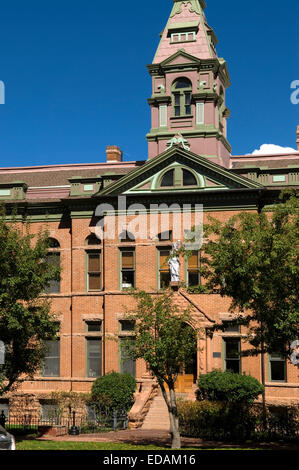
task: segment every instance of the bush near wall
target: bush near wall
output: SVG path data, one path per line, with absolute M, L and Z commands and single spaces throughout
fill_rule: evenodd
M 222 401 L 238 403 L 247 403 L 252 402 L 260 396 L 264 389 L 263 385 L 255 378 L 249 375 L 242 375 L 227 371 L 215 370 L 206 374 L 201 374 L 198 380 L 198 388 L 197 397 L 199 400 Z
M 204 400 L 195 402 L 183 401 L 178 402 L 178 412 L 181 435 L 188 437 L 195 437 L 207 440 L 238 442 L 249 440 L 280 440 L 296 442 L 299 441 L 299 406 L 283 406 L 271 405 L 267 406 L 267 423 L 265 428 L 263 422 L 263 409 L 261 403 L 248 404 L 206 401 Z
M 217 440 L 221 441 L 230 440 L 245 440 L 250 439 L 254 431 L 256 424 L 256 418 L 251 411 L 249 406 L 242 404 L 238 405 L 225 402 L 200 401 L 194 402 L 189 402 L 188 401 L 178 403 L 178 411 L 181 434 L 189 437 L 197 437 L 208 440 Z
M 134 403 L 134 394 L 137 385 L 136 380 L 130 373 L 121 374 L 116 372 L 111 372 L 97 379 L 92 386 L 91 395 L 91 401 L 96 404 L 100 404 L 105 402 L 105 407 L 111 411 L 115 410 L 128 412 Z

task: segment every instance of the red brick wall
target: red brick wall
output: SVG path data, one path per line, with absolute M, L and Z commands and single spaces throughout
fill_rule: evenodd
M 51 236 L 59 241 L 61 249 L 61 263 L 62 269 L 61 292 L 52 296 L 53 312 L 57 314 L 61 322 L 60 333 L 61 354 L 60 369 L 60 377 L 51 379 L 40 377 L 22 384 L 20 391 L 38 394 L 58 390 L 89 391 L 94 379 L 86 378 L 85 363 L 85 320 L 89 318 L 103 320 L 103 337 L 104 341 L 103 364 L 103 372 L 119 370 L 118 344 L 116 340 L 119 334 L 119 322 L 126 310 L 134 307 L 134 299 L 119 289 L 119 247 L 128 245 L 119 242 L 117 238 L 105 241 L 102 247 L 103 277 L 105 288 L 104 292 L 90 293 L 86 292 L 86 252 L 85 239 L 94 229 L 89 218 L 72 219 L 71 226 L 61 227 L 60 222 L 32 223 L 31 229 L 34 234 L 42 228 L 48 228 Z M 148 237 L 142 240 L 137 239 L 134 244 L 136 256 L 136 287 L 152 291 L 157 287 L 157 263 L 156 250 L 160 243 Z M 204 372 L 223 367 L 222 336 L 220 332 L 215 333 L 212 340 L 207 339 L 201 330 L 200 347 L 204 349 L 198 352 L 198 372 Z M 299 390 L 298 369 L 288 363 L 287 370 L 287 384 L 270 383 L 267 387 L 267 397 L 271 400 L 290 401 L 299 400 Z M 218 321 L 221 315 L 229 311 L 230 301 L 217 295 L 189 295 L 203 311 L 202 321 L 208 326 L 209 322 L 205 316 Z M 260 357 L 255 358 L 242 358 L 242 371 L 252 375 L 260 380 Z M 221 220 L 225 220 L 237 212 L 223 211 L 209 214 Z M 137 361 L 137 377 L 140 378 L 147 371 L 143 361 Z M 213 352 L 221 352 L 221 358 L 212 359 Z M 205 222 L 208 214 L 204 213 Z M 185 269 L 181 269 L 182 276 Z M 266 374 L 268 365 L 266 360 Z

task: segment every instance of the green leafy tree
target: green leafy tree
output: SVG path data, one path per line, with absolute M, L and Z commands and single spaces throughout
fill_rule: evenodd
M 206 282 L 205 286 L 208 292 L 216 292 L 231 299 L 230 311 L 236 313 L 233 321 L 227 323 L 231 325 L 245 325 L 247 333 L 247 341 L 250 346 L 243 354 L 248 355 L 261 355 L 262 384 L 265 385 L 264 356 L 265 352 L 278 353 L 285 357 L 290 357 L 290 343 L 298 338 L 299 320 L 298 297 L 299 274 L 298 251 L 298 234 L 299 222 L 298 213 L 299 203 L 297 194 L 282 194 L 278 203 L 270 208 L 265 208 L 259 212 L 242 212 L 223 222 L 210 217 L 210 223 L 204 226 L 204 236 L 208 241 L 202 246 L 201 261 L 201 274 Z M 212 330 L 222 329 L 226 326 L 221 323 L 214 326 Z
M 169 412 L 170 424 L 170 429 L 172 437 L 172 448 L 181 448 L 181 443 L 178 419 L 175 385 L 181 367 L 191 360 L 197 347 L 197 332 L 189 326 L 193 322 L 189 310 L 181 311 L 174 301 L 171 291 L 165 291 L 158 295 L 151 295 L 143 291 L 136 290 L 133 295 L 137 302 L 136 308 L 128 315 L 128 319 L 135 321 L 135 341 L 127 342 L 128 353 L 135 359 L 142 358 L 147 364 L 150 370 L 156 378 L 160 387 Z
M 0 395 L 14 389 L 20 381 L 27 376 L 32 376 L 41 365 L 45 352 L 44 341 L 54 339 L 57 331 L 57 324 L 54 317 L 51 313 L 51 307 L 49 299 L 41 296 L 52 280 L 58 280 L 60 276 L 60 268 L 46 262 L 46 256 L 49 248 L 47 232 L 31 235 L 27 224 L 23 229 L 25 234 L 18 227 L 16 223 L 7 223 L 3 214 L 0 219 L 0 337 L 6 347 L 5 364 L 0 366 Z
M 239 324 L 248 327 L 248 334 L 247 338 L 253 348 L 247 354 L 257 355 L 263 352 L 278 352 L 286 357 L 290 356 L 290 343 L 298 337 L 299 317 L 298 299 L 299 269 L 298 232 L 299 226 L 299 201 L 298 196 L 292 195 L 270 209 L 266 208 L 259 213 L 251 212 L 243 212 L 234 216 L 224 223 L 211 218 L 211 223 L 204 226 L 205 234 L 209 241 L 202 246 L 201 267 L 201 274 L 206 280 L 206 287 L 211 291 L 218 291 L 220 295 L 231 298 L 230 311 L 239 313 L 231 325 Z

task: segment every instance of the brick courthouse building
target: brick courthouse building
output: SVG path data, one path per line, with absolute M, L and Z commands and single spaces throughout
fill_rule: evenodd
M 139 381 L 139 390 L 148 389 L 151 382 L 145 363 L 122 358 L 120 344 L 123 339 L 132 336 L 132 325 L 124 319 L 126 308 L 133 307 L 133 301 L 126 289 L 132 285 L 156 294 L 170 279 L 169 268 L 165 261 L 175 241 L 184 239 L 184 232 L 177 236 L 175 212 L 169 210 L 170 231 L 167 237 L 161 237 L 167 210 L 158 211 L 156 234 L 149 219 L 151 204 L 188 206 L 191 223 L 195 223 L 195 204 L 202 204 L 204 222 L 208 214 L 224 220 L 243 210 L 254 211 L 273 203 L 282 188 L 299 186 L 299 153 L 232 156 L 226 133 L 229 110 L 226 106 L 226 89 L 231 85 L 226 61 L 216 55 L 217 39 L 204 14 L 205 0 L 175 1 L 153 62 L 148 68 L 152 81 L 152 94 L 148 101 L 151 111 L 151 128 L 148 134 L 148 156 L 142 161 L 122 162 L 122 153 L 116 145 L 107 147 L 106 163 L 82 164 L 0 169 L 0 198 L 10 208 L 17 205 L 20 226 L 29 218 L 33 232 L 48 228 L 52 240 L 49 258 L 62 265 L 61 283 L 53 283 L 46 294 L 51 297 L 53 308 L 60 323 L 59 340 L 50 344 L 43 370 L 33 379 L 24 382 L 14 396 L 2 398 L 0 404 L 13 412 L 16 397 L 26 396 L 31 398 L 31 411 L 45 409 L 52 391 L 88 392 L 95 378 L 111 371 L 131 371 Z M 242 358 L 235 353 L 243 349 L 242 330 L 234 329 L 216 333 L 211 340 L 204 330 L 218 320 L 227 321 L 230 301 L 215 294 L 193 294 L 189 288 L 200 283 L 198 272 L 200 253 L 195 250 L 189 261 L 181 259 L 180 280 L 184 285 L 175 291 L 175 300 L 182 309 L 191 307 L 194 320 L 201 328 L 194 363 L 179 375 L 177 389 L 189 393 L 198 374 L 217 368 L 250 374 L 261 380 L 260 358 Z M 287 403 L 299 401 L 298 369 L 275 355 L 265 358 L 267 400 Z M 95 235 L 97 225 L 101 218 L 97 206 L 108 203 L 111 215 L 115 211 L 116 217 L 105 216 L 106 227 L 116 225 L 115 234 L 100 242 Z M 142 214 L 147 222 L 147 232 L 141 235 L 133 231 L 134 215 L 125 215 L 125 209 L 133 204 L 143 204 Z M 135 239 L 118 236 L 127 230 L 135 235 Z M 119 196 L 125 196 L 125 207 L 119 207 Z

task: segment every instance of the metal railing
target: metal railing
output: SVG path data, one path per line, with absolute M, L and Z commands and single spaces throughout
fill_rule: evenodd
M 103 429 L 112 429 L 115 431 L 118 429 L 127 429 L 128 425 L 128 417 L 126 412 L 122 411 L 115 411 L 89 419 L 79 415 L 74 411 L 67 417 L 57 415 L 45 417 L 27 414 L 6 417 L 0 408 L 0 424 L 8 429 L 20 429 L 36 431 L 41 427 L 65 427 L 69 430 L 73 427 L 77 427 L 80 433 L 88 429 L 99 432 Z

